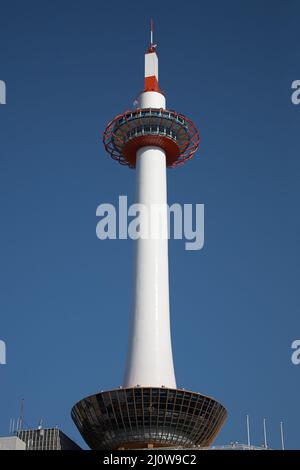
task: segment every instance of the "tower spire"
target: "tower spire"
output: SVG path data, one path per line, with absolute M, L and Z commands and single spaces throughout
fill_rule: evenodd
M 154 43 L 154 24 L 153 17 L 151 17 L 150 20 L 150 44 L 146 52 L 147 53 L 152 53 L 156 51 L 157 46 L 158 45 Z
M 157 45 L 153 43 L 154 26 L 153 22 L 153 18 L 151 16 L 150 21 L 150 44 L 145 54 L 145 64 L 144 87 L 145 92 L 153 91 L 160 92 L 158 84 L 158 59 L 156 51 Z M 165 107 L 160 104 L 158 107 Z
M 153 40 L 154 28 L 153 17 L 151 17 L 150 20 L 150 47 L 154 46 L 153 45 Z

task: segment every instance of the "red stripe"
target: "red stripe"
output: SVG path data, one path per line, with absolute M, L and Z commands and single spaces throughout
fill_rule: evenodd
M 145 77 L 144 87 L 144 91 L 155 91 L 159 92 L 158 80 L 157 80 L 156 76 L 152 75 L 154 76 Z

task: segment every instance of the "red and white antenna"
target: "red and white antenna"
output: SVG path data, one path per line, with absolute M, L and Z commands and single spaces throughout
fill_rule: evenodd
M 153 18 L 151 18 L 150 23 L 150 44 L 145 54 L 145 71 L 144 78 L 145 76 L 144 87 L 144 91 L 147 92 L 151 91 L 160 92 L 158 84 L 158 57 L 156 51 L 157 45 L 153 41 L 154 27 L 153 22 Z M 164 107 L 165 102 L 161 102 L 157 107 Z

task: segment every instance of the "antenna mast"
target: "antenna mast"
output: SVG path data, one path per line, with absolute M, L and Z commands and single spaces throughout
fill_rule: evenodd
M 281 446 L 282 450 L 285 450 L 284 437 L 283 427 L 283 423 L 281 420 L 280 425 L 281 441 Z
M 153 19 L 151 16 L 150 21 L 150 47 L 154 46 L 153 45 L 153 40 L 154 26 Z
M 264 418 L 263 421 L 264 437 L 264 447 L 266 448 L 268 447 L 267 442 L 267 437 L 266 422 L 266 418 Z
M 246 415 L 247 431 L 247 439 L 248 447 L 252 446 L 251 445 L 250 436 L 250 428 L 249 415 Z
M 23 422 L 24 406 L 24 398 L 21 399 L 20 411 L 19 426 L 19 430 L 21 430 L 23 426 Z

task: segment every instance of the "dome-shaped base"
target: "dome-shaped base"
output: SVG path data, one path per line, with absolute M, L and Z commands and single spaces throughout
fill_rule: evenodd
M 103 449 L 107 450 L 144 448 L 150 445 L 154 447 L 182 447 L 209 446 L 222 426 L 227 416 L 227 412 L 223 406 L 213 399 L 197 393 L 178 389 L 143 387 L 136 387 L 102 392 L 88 397 L 78 402 L 72 409 L 72 417 L 82 436 L 91 449 L 96 450 Z

